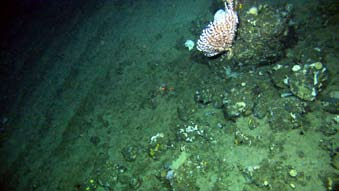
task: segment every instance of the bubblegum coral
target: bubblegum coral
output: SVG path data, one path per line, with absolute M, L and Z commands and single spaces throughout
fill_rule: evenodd
M 214 21 L 209 23 L 209 25 L 205 28 L 200 36 L 200 38 L 197 43 L 197 49 L 202 52 L 206 56 L 211 57 L 221 53 L 225 51 L 230 50 L 237 28 L 238 21 L 238 17 L 236 13 L 233 9 L 233 0 L 227 0 L 227 3 L 225 0 L 225 10 L 221 9 L 216 12 L 214 16 Z

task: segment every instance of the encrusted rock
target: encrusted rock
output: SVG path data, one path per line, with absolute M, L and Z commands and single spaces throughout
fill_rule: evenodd
M 131 145 L 124 147 L 121 151 L 121 152 L 123 156 L 126 161 L 131 162 L 135 161 L 137 157 L 137 151 L 138 151 L 137 147 L 133 146 L 129 146 Z
M 208 104 L 212 102 L 213 93 L 208 89 L 204 89 L 202 90 L 197 90 L 195 93 L 195 97 L 194 97 L 196 102 L 204 104 Z
M 247 115 L 251 114 L 252 110 L 254 104 L 252 100 L 252 93 L 249 88 L 244 87 L 240 87 L 242 88 L 238 88 L 235 92 L 235 89 L 231 90 L 231 93 L 225 93 L 223 103 L 224 103 L 223 108 L 224 116 L 227 118 L 232 120 L 242 115 Z
M 240 16 L 241 20 L 237 34 L 237 38 L 233 48 L 233 58 L 235 61 L 244 65 L 264 65 L 274 63 L 283 57 L 285 48 L 288 44 L 286 39 L 288 38 L 288 42 L 294 42 L 289 32 L 289 22 L 291 19 L 292 13 L 292 9 L 288 8 L 279 11 L 267 5 L 261 5 L 256 8 L 249 8 L 250 12 L 245 12 Z
M 326 81 L 328 77 L 327 70 L 320 62 L 316 62 L 311 64 L 306 64 L 299 70 L 293 72 L 289 77 L 289 82 L 288 80 L 290 90 L 294 95 L 306 101 L 311 101 L 315 100 L 317 95 L 321 91 L 325 81 Z

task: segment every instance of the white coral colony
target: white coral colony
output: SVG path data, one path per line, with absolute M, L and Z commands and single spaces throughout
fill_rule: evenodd
M 188 47 L 189 52 L 190 51 L 194 48 L 195 44 L 194 41 L 190 40 L 186 40 L 185 44 L 184 45 L 187 49 Z

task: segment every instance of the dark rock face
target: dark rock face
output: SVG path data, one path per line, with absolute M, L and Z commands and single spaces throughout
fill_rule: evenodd
M 245 12 L 241 13 L 240 18 L 241 18 L 238 30 L 237 37 L 233 47 L 233 55 L 232 59 L 237 62 L 243 65 L 265 65 L 274 63 L 284 56 L 284 51 L 287 45 L 286 40 L 292 41 L 290 29 L 293 24 L 291 21 L 292 13 L 292 7 L 288 5 L 284 10 L 277 11 L 271 7 L 266 5 L 258 6 L 258 15 Z

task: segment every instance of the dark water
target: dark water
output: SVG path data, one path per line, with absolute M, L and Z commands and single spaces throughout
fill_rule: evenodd
M 225 7 L 222 1 L 193 0 L 181 1 L 128 1 L 112 0 L 90 1 L 26 1 L 2 3 L 1 9 L 0 154 L 0 190 L 107 190 L 207 191 L 228 190 L 232 191 L 277 190 L 338 190 L 339 179 L 338 134 L 339 121 L 338 40 L 338 1 L 261 1 L 239 0 L 233 4 L 239 20 L 232 47 L 214 57 L 207 57 L 195 47 L 190 51 L 184 45 L 187 39 L 196 42 L 216 11 Z

